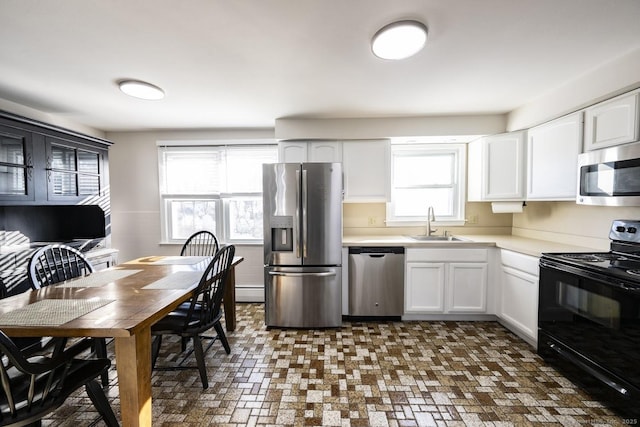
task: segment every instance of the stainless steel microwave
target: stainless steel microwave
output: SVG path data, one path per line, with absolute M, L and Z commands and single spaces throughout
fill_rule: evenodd
M 640 142 L 587 152 L 579 155 L 578 160 L 578 179 L 577 204 L 609 206 L 640 206 Z

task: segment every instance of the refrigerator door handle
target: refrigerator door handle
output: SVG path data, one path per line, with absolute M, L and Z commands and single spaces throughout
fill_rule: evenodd
M 307 222 L 308 200 L 307 191 L 307 170 L 303 169 L 302 172 L 302 191 L 301 195 L 302 199 L 302 226 L 301 224 L 302 232 L 302 255 L 303 259 L 307 257 L 307 235 L 308 231 Z
M 336 276 L 336 272 L 285 272 L 271 271 L 267 273 L 271 276 L 277 276 L 300 277 L 311 276 L 314 277 L 327 277 Z
M 296 169 L 296 190 L 295 195 L 296 193 L 295 224 L 295 228 L 299 229 L 300 225 L 300 206 L 301 190 L 300 169 Z M 301 258 L 300 238 L 298 237 L 294 243 L 296 248 L 296 258 Z

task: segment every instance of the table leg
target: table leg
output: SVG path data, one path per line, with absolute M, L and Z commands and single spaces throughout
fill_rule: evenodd
M 118 377 L 122 422 L 123 426 L 142 427 L 150 427 L 152 423 L 151 382 L 151 339 L 150 326 L 129 337 L 115 337 L 116 364 Z
M 226 280 L 223 298 L 223 303 L 226 329 L 230 332 L 235 330 L 236 324 L 235 297 L 235 267 L 231 267 L 228 273 Z

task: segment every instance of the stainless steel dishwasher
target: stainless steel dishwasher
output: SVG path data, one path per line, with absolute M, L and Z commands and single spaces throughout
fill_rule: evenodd
M 404 247 L 349 247 L 349 316 L 369 316 L 374 317 L 401 316 L 403 312 L 404 292 Z

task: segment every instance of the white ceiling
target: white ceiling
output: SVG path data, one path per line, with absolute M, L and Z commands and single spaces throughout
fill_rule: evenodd
M 105 131 L 159 129 L 273 127 L 275 118 L 324 118 L 418 116 L 451 114 L 505 113 L 584 73 L 640 47 L 640 0 L 171 0 L 0 0 L 0 98 Z M 413 58 L 399 62 L 382 61 L 370 53 L 369 39 L 382 26 L 398 19 L 418 19 L 430 28 L 426 49 Z M 118 90 L 114 82 L 125 77 L 144 80 L 164 88 L 167 97 L 161 101 L 144 101 L 127 97 Z

